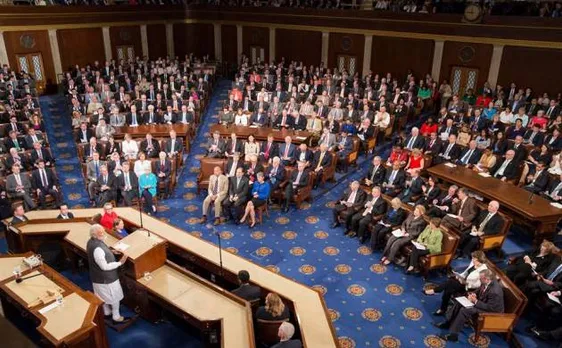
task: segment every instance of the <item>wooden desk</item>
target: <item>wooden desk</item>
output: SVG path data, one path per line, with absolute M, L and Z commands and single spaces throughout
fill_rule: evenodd
M 191 129 L 191 125 L 176 123 L 178 124 L 164 124 L 146 125 L 142 125 L 135 127 L 123 126 L 119 127 L 115 127 L 115 132 L 113 136 L 116 139 L 123 139 L 126 134 L 130 134 L 132 138 L 144 138 L 147 133 L 151 133 L 154 138 L 169 138 L 169 133 L 171 130 L 175 130 L 178 137 L 184 139 L 186 152 L 188 152 L 190 148 Z
M 482 177 L 472 170 L 462 166 L 451 168 L 443 164 L 441 164 L 427 169 L 428 173 L 447 182 L 453 183 L 461 187 L 465 187 L 490 200 L 497 200 L 500 204 L 500 210 L 507 210 L 523 218 L 527 222 L 536 227 L 535 232 L 535 241 L 540 243 L 543 238 L 552 238 L 556 230 L 556 226 L 559 219 L 562 218 L 562 210 L 552 206 L 549 201 L 535 194 L 531 204 L 529 200 L 531 193 L 521 188 L 492 177 Z
M 270 271 L 240 256 L 223 252 L 224 276 L 234 281 L 239 270 L 248 270 L 252 276 L 252 282 L 259 286 L 266 291 L 275 291 L 294 305 L 294 316 L 300 331 L 300 335 L 305 347 L 310 348 L 335 348 L 339 346 L 337 337 L 324 301 L 322 295 L 308 287 L 284 276 Z M 220 269 L 218 247 L 214 244 L 193 236 L 182 230 L 145 214 L 143 216 L 144 227 L 168 242 L 169 253 L 176 252 L 195 262 L 212 274 L 219 276 Z M 138 211 L 132 208 L 114 208 L 115 212 L 128 224 L 140 226 L 140 220 Z M 25 214 L 31 221 L 56 216 L 59 211 L 32 211 Z M 97 213 L 101 213 L 103 209 L 97 208 L 91 209 L 77 209 L 72 211 L 76 218 L 89 218 Z
M 129 247 L 124 251 L 129 257 L 130 263 L 126 263 L 125 272 L 135 279 L 139 279 L 147 272 L 151 272 L 161 267 L 166 262 L 166 244 L 164 240 L 153 234 L 149 236 L 147 230 L 137 230 L 119 241 L 119 242 L 112 246 L 117 249 L 119 245 L 126 245 Z
M 0 281 L 0 297 L 5 317 L 9 319 L 20 319 L 23 312 L 28 314 L 23 316 L 35 327 L 42 338 L 41 345 L 56 347 L 81 347 L 103 348 L 108 347 L 105 329 L 101 300 L 93 294 L 82 290 L 48 266 L 44 264 L 32 270 L 28 269 L 22 265 L 22 278 L 39 274 L 35 278 L 24 279 L 21 283 L 17 283 L 14 276 L 5 277 L 6 269 L 12 271 L 14 266 L 22 263 L 23 255 L 0 256 L 0 267 L 3 271 L 3 275 Z M 62 305 L 43 313 L 39 312 L 44 308 L 54 302 L 55 298 L 47 293 L 47 290 L 60 293 L 64 296 Z
M 265 127 L 252 128 L 248 126 L 227 126 L 219 124 L 215 124 L 210 127 L 210 132 L 211 134 L 218 130 L 222 137 L 230 137 L 231 133 L 236 133 L 238 138 L 247 139 L 249 135 L 253 135 L 257 141 L 266 141 L 269 134 L 273 134 L 275 142 L 284 142 L 286 136 L 292 136 L 292 143 L 298 144 L 302 143 L 305 139 L 309 137 L 311 133 L 307 131 L 299 131 L 284 129 L 279 130 L 277 129 Z

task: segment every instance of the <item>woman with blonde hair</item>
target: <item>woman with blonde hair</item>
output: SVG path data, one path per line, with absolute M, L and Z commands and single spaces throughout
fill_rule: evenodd
M 411 155 L 409 157 L 408 163 L 405 168 L 406 171 L 411 175 L 412 175 L 413 171 L 417 170 L 421 171 L 424 167 L 424 157 L 422 151 L 419 149 L 415 148 L 411 151 Z
M 555 258 L 557 249 L 553 243 L 545 239 L 541 244 L 540 247 L 529 254 L 511 259 L 509 260 L 509 264 L 504 273 L 519 287 L 523 285 L 528 281 L 534 279 L 533 273 L 542 273 L 547 269 Z
M 388 240 L 383 253 L 383 257 L 380 262 L 385 265 L 388 265 L 392 262 L 396 261 L 396 257 L 402 247 L 418 237 L 425 228 L 427 224 L 423 217 L 425 213 L 425 207 L 421 205 L 416 205 L 413 212 L 409 215 L 403 223 L 402 223 L 399 236 L 393 234 Z
M 284 304 L 280 297 L 275 293 L 269 293 L 266 297 L 265 302 L 265 306 L 260 306 L 256 312 L 256 319 L 269 321 L 273 321 L 288 320 L 290 315 L 289 310 Z

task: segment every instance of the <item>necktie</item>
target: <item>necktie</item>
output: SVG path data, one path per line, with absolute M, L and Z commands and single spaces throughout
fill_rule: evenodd
M 106 185 L 107 185 L 107 176 L 104 176 L 103 179 L 103 184 Z
M 38 158 L 43 159 L 42 151 L 40 150 L 36 150 L 38 157 Z
M 449 144 L 445 153 L 444 152 L 444 157 L 448 157 L 449 153 L 453 146 L 453 144 Z
M 479 232 L 482 232 L 484 229 L 489 220 L 491 219 L 492 215 L 493 214 L 488 213 L 485 219 L 483 220 L 478 229 Z
M 19 151 L 20 149 L 19 143 L 17 139 L 14 139 L 14 142 L 13 140 L 15 148 Z
M 163 171 L 164 171 L 165 166 L 165 162 L 163 161 L 161 161 L 160 170 Z
M 547 112 L 547 116 L 551 117 L 550 116 L 552 112 L 553 108 L 554 107 L 550 107 Z
M 299 184 L 302 173 L 300 170 L 297 175 L 296 179 L 293 184 L 295 185 L 295 186 Z
M 352 191 L 347 201 L 349 203 L 354 203 L 355 198 L 356 194 L 356 191 Z
M 290 146 L 286 144 L 285 147 L 284 158 L 287 158 L 288 156 Z
M 18 186 L 22 186 L 22 182 L 21 179 L 20 174 L 16 174 L 18 175 L 15 175 L 16 182 Z
M 375 176 L 377 171 L 378 171 L 379 166 L 377 166 L 373 168 L 372 174 L 370 180 L 370 181 L 374 181 L 374 176 Z
M 458 216 L 462 216 L 462 212 L 464 205 L 466 201 L 466 199 L 462 201 L 458 212 Z
M 551 196 L 553 199 L 557 196 L 559 192 L 562 188 L 562 182 L 560 182 L 553 191 L 552 190 Z
M 99 175 L 99 165 L 97 161 L 94 162 L 95 168 L 96 179 Z
M 33 142 L 35 143 L 39 141 L 36 135 L 33 135 L 32 138 Z
M 47 177 L 45 171 L 46 170 L 40 170 L 41 181 L 44 188 L 47 188 L 48 186 L 48 182 Z
M 471 150 L 468 151 L 463 158 L 462 161 L 463 164 L 467 164 L 473 152 L 472 148 Z
M 134 114 L 132 114 L 132 120 L 133 118 L 132 122 L 132 125 L 136 126 L 137 124 L 137 120 L 136 113 Z
M 414 144 L 416 137 L 411 137 L 409 143 L 408 141 L 407 147 L 408 149 L 412 149 L 412 147 Z
M 322 168 L 321 167 L 322 165 L 322 161 L 324 157 L 325 153 L 326 152 L 321 152 L 320 156 L 316 169 Z
M 390 181 L 387 183 L 392 184 L 395 179 L 396 175 L 397 175 L 397 171 L 395 170 L 393 170 L 390 176 L 388 181 Z
M 125 176 L 125 184 L 126 188 L 127 188 L 131 187 L 129 175 L 129 173 L 126 173 Z
M 237 180 L 236 189 L 238 189 L 240 182 L 240 178 L 237 177 Z
M 562 264 L 561 264 L 549 275 L 548 280 L 553 281 L 561 272 L 562 274 Z
M 536 132 L 532 132 L 531 136 L 529 138 L 529 142 L 533 143 L 532 142 L 536 134 Z
M 213 195 L 217 195 L 218 193 L 218 176 L 214 184 L 212 192 L 213 192 Z
M 505 170 L 510 161 L 511 160 L 505 160 L 501 167 L 499 169 L 496 173 L 496 178 L 499 174 L 499 176 L 503 176 Z

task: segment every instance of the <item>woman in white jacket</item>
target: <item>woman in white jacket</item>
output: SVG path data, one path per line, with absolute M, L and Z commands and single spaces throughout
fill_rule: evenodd
M 472 261 L 466 270 L 461 273 L 454 273 L 454 276 L 450 278 L 445 282 L 436 286 L 435 288 L 423 290 L 424 294 L 429 295 L 434 295 L 437 293 L 443 292 L 440 308 L 432 314 L 439 316 L 444 315 L 449 302 L 453 296 L 464 296 L 467 292 L 477 290 L 480 286 L 480 271 L 487 269 L 486 263 L 487 259 L 483 251 L 478 250 L 471 253 Z
M 123 142 L 122 143 L 122 152 L 126 160 L 136 159 L 139 151 L 137 142 L 133 140 L 130 134 L 125 134 L 125 137 Z

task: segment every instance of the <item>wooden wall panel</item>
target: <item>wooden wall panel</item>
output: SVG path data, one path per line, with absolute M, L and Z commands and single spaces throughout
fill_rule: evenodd
M 355 56 L 357 60 L 355 71 L 361 75 L 362 73 L 364 50 L 364 35 L 339 33 L 330 33 L 328 53 L 328 62 L 323 62 L 330 68 L 334 68 L 337 63 L 337 57 L 340 55 L 344 55 Z
M 118 60 L 117 49 L 118 46 L 133 46 L 134 50 L 136 56 L 142 57 L 142 47 L 140 30 L 140 26 L 119 26 L 115 27 L 110 27 L 110 38 L 112 49 L 112 55 L 115 60 Z
M 455 42 L 446 41 L 444 45 L 444 50 L 442 60 L 440 75 L 440 80 L 450 80 L 451 71 L 454 66 L 459 66 L 479 69 L 477 88 L 481 88 L 488 78 L 489 69 L 493 50 L 493 45 L 489 44 L 482 44 Z
M 97 59 L 103 67 L 105 57 L 102 30 L 101 28 L 82 28 L 80 29 L 66 29 L 57 31 L 57 35 L 63 71 L 65 71 L 77 64 L 81 66 L 88 64 L 92 64 Z
M 532 88 L 536 95 L 538 93 L 548 92 L 551 97 L 562 91 L 558 77 L 562 75 L 562 50 L 519 47 L 505 46 L 504 49 L 497 83 L 507 88 L 512 81 L 520 88 Z
M 221 40 L 222 58 L 223 62 L 236 63 L 238 59 L 237 54 L 237 27 L 234 25 L 221 25 Z
M 161 57 L 163 58 L 167 56 L 166 30 L 166 29 L 164 24 L 148 24 L 147 27 L 147 39 L 148 43 L 149 57 L 151 60 L 155 60 Z
M 312 64 L 316 66 L 320 63 L 321 59 L 322 39 L 322 33 L 313 31 L 290 30 L 284 29 L 276 29 L 276 55 L 275 59 L 279 60 L 284 56 L 286 61 L 301 61 L 308 66 Z
M 273 57 L 269 58 L 269 28 L 259 27 L 243 26 L 243 53 L 247 56 L 251 58 L 251 46 L 258 46 L 264 48 L 264 57 L 265 61 L 270 62 Z
M 10 66 L 16 68 L 17 66 L 16 54 L 41 53 L 43 61 L 44 69 L 47 81 L 50 80 L 54 83 L 56 83 L 56 78 L 48 34 L 47 30 L 43 30 L 39 31 L 22 31 L 4 32 L 3 34 Z
M 389 37 L 374 36 L 373 40 L 371 58 L 371 69 L 374 73 L 383 74 L 390 73 L 402 80 L 406 77 L 406 73 L 409 69 L 413 71 L 414 75 L 419 78 L 431 72 L 434 46 L 433 40 L 393 38 Z
M 181 60 L 186 54 L 193 53 L 198 57 L 209 54 L 212 60 L 214 57 L 214 29 L 212 24 L 196 23 L 192 24 L 180 23 L 173 24 L 175 55 L 180 57 Z

